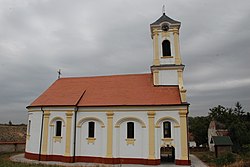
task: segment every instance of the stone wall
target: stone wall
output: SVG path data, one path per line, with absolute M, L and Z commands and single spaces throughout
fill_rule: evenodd
M 25 150 L 25 143 L 23 142 L 0 142 L 0 153 L 13 152 L 24 152 Z

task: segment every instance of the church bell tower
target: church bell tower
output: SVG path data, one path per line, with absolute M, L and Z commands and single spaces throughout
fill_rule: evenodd
M 152 40 L 153 38 L 153 64 L 151 67 L 151 71 L 153 74 L 153 81 L 155 86 L 178 85 L 179 87 L 182 102 L 186 102 L 186 90 L 183 84 L 183 74 L 184 66 L 181 59 L 179 41 L 179 31 L 181 23 L 177 21 L 170 18 L 163 11 L 163 15 L 160 18 L 150 25 L 151 35 Z

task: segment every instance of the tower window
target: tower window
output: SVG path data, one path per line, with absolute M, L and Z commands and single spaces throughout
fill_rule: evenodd
M 89 122 L 88 125 L 88 137 L 90 138 L 94 138 L 94 137 L 95 123 L 93 122 Z
M 28 123 L 28 130 L 27 134 L 30 135 L 31 122 L 31 120 L 29 120 Z
M 163 123 L 163 134 L 164 138 L 171 138 L 171 123 L 168 121 L 164 122 Z
M 56 121 L 56 136 L 61 136 L 62 128 L 62 121 Z
M 170 41 L 168 40 L 164 40 L 162 43 L 162 52 L 163 56 L 171 56 L 171 52 Z
M 128 122 L 127 125 L 127 138 L 132 138 L 133 140 L 134 136 L 134 123 L 132 122 Z

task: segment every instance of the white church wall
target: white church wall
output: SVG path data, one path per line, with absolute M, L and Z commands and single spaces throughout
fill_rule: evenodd
M 177 71 L 175 70 L 160 70 L 159 73 L 159 84 L 162 85 L 178 85 L 178 80 Z
M 114 127 L 116 123 L 122 119 L 127 118 L 126 121 L 125 121 L 121 123 L 119 128 L 116 127 L 113 131 L 114 132 L 113 139 L 113 149 L 114 157 L 118 157 L 129 158 L 133 157 L 134 158 L 147 158 L 148 156 L 148 128 L 147 130 L 148 124 L 148 119 L 147 112 L 145 111 L 136 111 L 130 110 L 132 111 L 120 112 L 114 112 Z M 135 127 L 134 136 L 135 140 L 134 144 L 127 144 L 127 122 L 134 122 Z M 144 122 L 146 126 L 146 128 L 142 128 L 142 125 L 138 122 L 133 119 L 133 118 L 137 118 Z M 130 155 L 133 154 L 132 156 Z
M 175 144 L 174 142 L 175 146 L 175 159 L 181 159 L 181 150 L 182 152 L 181 145 L 181 137 L 180 128 L 175 128 L 175 137 L 174 135 L 175 139 Z
M 175 148 L 175 158 L 178 159 L 181 157 L 180 127 L 174 127 L 175 121 L 179 123 L 180 122 L 178 110 L 169 110 L 169 109 L 157 111 L 158 108 L 150 107 L 146 107 L 144 108 L 140 108 L 140 110 L 133 108 L 130 110 L 123 111 L 118 109 L 117 111 L 113 110 L 114 113 L 113 118 L 113 157 L 116 158 L 122 157 L 123 158 L 148 158 L 149 150 L 148 117 L 147 112 L 152 110 L 156 111 L 155 119 L 155 124 L 161 119 L 165 117 L 171 122 L 171 134 L 173 141 L 170 142 Z M 106 111 L 84 111 L 79 110 L 77 114 L 77 125 L 84 119 L 89 118 L 79 126 L 76 129 L 76 156 L 86 156 L 105 157 L 107 149 L 107 118 Z M 66 137 L 66 111 L 58 111 L 54 112 L 52 110 L 49 119 L 49 123 L 53 124 L 51 121 L 56 118 L 60 118 L 63 120 L 62 135 L 62 140 L 59 142 L 55 142 L 53 137 L 55 136 L 55 126 L 49 126 L 48 147 L 48 154 L 53 155 L 64 155 L 65 151 Z M 31 133 L 35 133 L 36 139 L 31 137 L 26 148 L 27 152 L 35 153 L 39 153 L 39 146 L 37 143 L 40 137 L 40 131 L 36 131 L 42 127 L 35 127 L 41 125 L 41 112 L 34 112 L 29 114 L 29 119 L 37 123 L 31 127 Z M 160 128 L 155 128 L 155 158 L 160 160 L 160 148 L 165 144 L 163 140 L 163 130 L 162 121 L 160 124 Z M 135 128 L 134 132 L 135 136 L 135 140 L 133 144 L 128 144 L 126 140 L 127 138 L 127 122 L 134 122 Z M 90 142 L 87 140 L 88 136 L 88 124 L 89 120 L 95 122 L 95 142 Z M 71 140 L 71 155 L 73 155 L 74 127 L 74 114 L 72 117 Z M 116 127 L 116 125 L 120 120 L 126 118 L 126 119 L 120 123 L 120 128 Z M 142 128 L 142 121 L 146 128 Z M 140 119 L 139 123 L 136 119 Z M 100 120 L 98 122 L 94 119 Z
M 103 152 L 103 146 L 107 143 L 103 143 L 103 133 L 107 132 L 101 127 L 101 126 L 98 122 L 94 121 L 92 122 L 95 122 L 95 137 L 94 135 L 95 140 L 92 144 L 89 140 L 88 142 L 88 123 L 90 121 L 88 121 L 84 123 L 83 123 L 80 129 L 79 139 L 78 144 L 79 147 L 80 145 L 80 154 L 86 156 L 94 156 L 101 157 L 104 155 Z
M 34 153 L 38 154 L 39 153 L 40 145 L 40 139 L 41 129 L 42 115 L 42 111 L 40 112 L 29 112 L 28 119 L 28 121 L 31 120 L 30 132 L 30 136 L 28 140 L 26 140 L 26 149 L 25 151 L 30 153 Z
M 78 124 L 80 120 L 86 119 L 85 122 L 80 126 L 82 127 L 77 127 L 77 131 L 76 154 L 78 156 L 91 156 L 102 157 L 106 156 L 106 151 L 107 137 L 106 132 L 107 134 L 107 123 L 106 112 L 88 112 L 84 111 L 86 112 L 78 112 L 77 119 L 77 124 Z M 88 122 L 89 122 L 91 121 L 95 122 L 95 137 L 94 135 L 95 140 L 93 143 L 89 142 L 88 141 Z M 102 127 L 101 123 L 92 118 L 96 118 L 100 120 L 104 125 L 106 127 Z M 90 118 L 89 120 L 85 118 Z
M 64 155 L 65 151 L 66 133 L 66 116 L 64 111 L 60 112 L 59 111 L 53 112 L 53 110 L 50 114 L 49 125 L 48 143 L 49 147 L 48 150 L 48 154 L 53 155 Z M 56 139 L 55 136 L 56 131 L 55 130 L 56 126 L 55 126 L 55 122 L 59 120 L 62 121 L 62 127 L 61 136 L 61 140 Z M 52 126 L 53 124 L 54 126 Z
M 145 132 L 145 128 L 142 128 L 140 123 L 133 121 L 126 121 L 121 124 L 119 129 L 117 130 L 120 131 L 120 135 L 116 137 L 120 143 L 118 144 L 120 145 L 119 152 L 119 157 L 128 158 L 144 158 L 143 153 L 145 150 L 144 144 Z M 134 138 L 135 140 L 133 144 L 128 144 L 126 140 L 127 140 L 127 122 L 134 122 Z

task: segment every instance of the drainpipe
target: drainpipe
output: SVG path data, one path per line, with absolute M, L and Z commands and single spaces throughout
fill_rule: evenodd
M 75 162 L 76 150 L 76 126 L 77 116 L 78 106 L 75 107 L 74 123 L 74 136 L 73 151 L 73 162 Z
M 74 118 L 74 136 L 73 151 L 73 162 L 75 162 L 76 150 L 76 126 L 77 118 L 77 114 L 79 107 L 78 109 L 78 105 L 86 91 L 85 89 L 75 105 L 75 110 L 74 108 L 75 113 Z
M 41 152 L 42 144 L 43 130 L 44 114 L 44 111 L 42 107 L 41 106 L 42 116 L 41 129 L 40 136 L 40 140 L 39 153 L 39 159 L 37 160 L 41 161 Z

